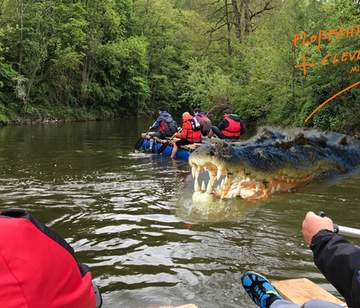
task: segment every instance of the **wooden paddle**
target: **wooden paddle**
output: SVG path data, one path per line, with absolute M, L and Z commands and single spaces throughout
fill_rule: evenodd
M 182 130 L 182 128 L 180 128 L 169 140 L 164 142 L 158 150 L 158 152 L 157 150 L 158 154 L 161 154 L 170 143 L 175 137 L 178 132 L 179 134 Z
M 144 137 L 143 139 L 142 137 L 138 139 L 134 146 L 135 149 L 138 150 L 142 147 L 144 141 Z
M 134 146 L 135 149 L 138 150 L 142 147 L 143 143 L 145 138 L 144 138 L 141 136 L 137 141 Z M 147 132 L 146 131 L 145 136 L 149 133 L 152 128 L 149 128 Z

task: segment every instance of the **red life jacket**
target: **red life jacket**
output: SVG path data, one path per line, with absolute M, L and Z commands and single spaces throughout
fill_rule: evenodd
M 193 129 L 192 120 L 193 116 L 189 118 L 184 121 L 183 119 L 182 131 L 181 132 L 176 134 L 175 136 L 176 138 L 185 139 L 189 142 L 192 143 L 196 143 L 201 142 L 201 136 L 202 138 L 201 130 L 195 130 Z
M 165 133 L 166 126 L 164 125 L 166 125 L 164 120 L 161 120 L 159 127 L 159 130 L 158 131 L 162 133 Z
M 229 126 L 222 130 L 222 134 L 226 137 L 231 138 L 240 138 L 241 126 L 240 122 L 236 121 L 229 116 L 230 115 L 224 115 L 224 119 L 228 120 Z
M 175 133 L 176 133 L 177 129 L 177 125 L 175 121 L 171 118 L 168 122 L 165 120 L 161 120 L 159 126 L 159 130 L 157 130 L 165 135 L 165 136 L 170 137 Z
M 196 130 L 195 131 L 191 122 L 192 119 L 185 122 L 186 124 L 187 122 L 187 131 L 186 140 L 191 143 L 196 143 L 201 142 L 202 135 L 200 129 Z
M 0 220 L 0 307 L 13 308 L 59 308 L 63 307 L 70 308 L 96 308 L 96 303 L 91 274 L 86 266 L 79 265 L 70 246 L 56 233 L 40 223 L 24 210 L 9 210 L 1 213 Z

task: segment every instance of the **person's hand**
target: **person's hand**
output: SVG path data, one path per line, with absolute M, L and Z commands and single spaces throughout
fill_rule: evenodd
M 308 212 L 306 215 L 304 220 L 302 224 L 302 231 L 305 242 L 306 242 L 309 246 L 313 238 L 319 231 L 324 229 L 327 230 L 333 231 L 334 229 L 333 222 L 330 218 L 326 217 L 321 217 L 312 212 Z

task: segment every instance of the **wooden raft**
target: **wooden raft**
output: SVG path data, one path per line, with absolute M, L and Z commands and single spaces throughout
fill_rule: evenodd
M 190 152 L 192 152 L 202 145 L 202 143 L 194 143 L 192 144 L 184 145 L 179 148 L 182 148 L 188 150 Z M 170 138 L 164 139 L 154 138 L 157 142 L 162 143 L 167 142 L 165 141 L 170 141 Z M 175 141 L 181 140 L 177 138 L 173 138 L 172 141 L 177 142 Z M 185 308 L 187 308 L 186 306 Z
M 298 279 L 292 279 L 277 281 L 273 281 L 272 284 L 283 297 L 288 300 L 300 305 L 304 304 L 307 301 L 315 299 L 322 300 L 330 302 L 337 304 L 342 305 L 346 308 L 346 304 L 308 279 L 304 278 Z
M 298 279 L 291 279 L 279 281 L 273 281 L 272 284 L 277 290 L 284 298 L 297 304 L 302 305 L 307 301 L 316 299 L 330 302 L 347 307 L 346 304 L 308 279 L 304 278 Z M 177 306 L 179 307 L 169 306 L 162 306 L 158 308 L 197 308 L 197 306 L 192 304 L 186 304 L 188 305 Z
M 201 146 L 201 143 L 192 143 L 194 144 L 185 145 L 180 147 L 188 150 L 191 152 L 195 150 L 200 146 Z
M 181 148 L 185 149 L 191 152 L 195 150 L 200 146 L 203 144 L 201 143 L 194 143 L 192 144 L 181 146 Z M 181 139 L 176 138 L 172 138 L 172 139 L 168 137 L 165 139 L 161 139 L 157 137 L 152 138 L 157 142 L 159 143 L 163 143 L 171 141 L 175 142 L 179 140 Z M 147 133 L 143 133 L 141 134 L 142 138 L 147 139 L 151 139 L 151 137 L 147 135 L 145 134 Z M 188 307 L 183 307 L 186 308 Z M 180 308 L 182 308 L 181 306 Z
M 186 150 L 193 151 L 202 145 L 202 143 L 192 143 L 194 144 L 190 144 L 181 146 L 181 148 L 188 149 Z M 155 139 L 156 141 L 162 143 L 167 142 L 165 141 L 170 141 L 171 138 L 162 139 L 156 138 Z M 177 138 L 173 138 L 172 141 L 175 142 L 180 140 L 182 139 Z

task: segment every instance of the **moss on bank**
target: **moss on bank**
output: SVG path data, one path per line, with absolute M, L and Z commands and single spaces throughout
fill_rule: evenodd
M 51 106 L 51 108 L 47 108 L 46 106 L 36 107 L 30 105 L 25 108 L 19 110 L 17 107 L 5 107 L 4 105 L 0 105 L 0 126 L 3 126 L 11 124 L 16 124 L 18 125 L 30 123 L 64 121 L 85 121 L 111 119 L 123 116 L 126 112 L 119 110 L 115 110 L 108 108 L 95 109 L 82 106 Z

